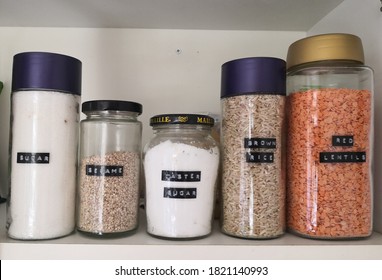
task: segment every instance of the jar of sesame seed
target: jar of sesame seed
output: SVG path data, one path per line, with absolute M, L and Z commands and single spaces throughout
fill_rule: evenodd
M 289 47 L 287 61 L 288 122 L 287 191 L 287 223 L 289 230 L 303 237 L 322 239 L 348 239 L 369 237 L 372 232 L 372 204 L 373 180 L 372 176 L 373 102 L 373 70 L 364 65 L 364 56 L 361 38 L 350 34 L 325 34 L 305 38 L 295 42 Z
M 142 105 L 138 103 L 127 101 L 103 100 L 87 101 L 82 104 L 82 112 L 87 116 L 85 120 L 81 121 L 79 174 L 78 195 L 77 228 L 80 232 L 102 237 L 117 237 L 133 232 L 138 226 L 139 185 L 141 161 L 141 146 L 142 124 L 137 118 L 142 112 Z

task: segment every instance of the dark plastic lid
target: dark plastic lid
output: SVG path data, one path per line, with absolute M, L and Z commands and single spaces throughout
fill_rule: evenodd
M 206 115 L 196 114 L 161 114 L 163 115 L 159 115 L 153 116 L 150 120 L 150 125 L 153 126 L 159 125 L 180 124 L 204 125 L 209 126 L 213 126 L 214 124 L 214 118 L 211 117 Z
M 42 52 L 26 52 L 22 53 L 16 54 L 13 59 L 12 88 L 12 92 L 16 91 L 33 90 L 45 90 L 58 91 L 72 94 L 81 95 L 81 75 L 82 65 L 81 61 L 75 58 L 61 54 Z
M 124 111 L 135 112 L 139 114 L 139 116 L 142 112 L 142 105 L 139 103 L 129 101 L 111 100 L 95 100 L 93 101 L 88 101 L 83 103 L 82 106 L 82 111 L 83 113 L 87 112 L 96 111 Z
M 259 94 L 265 94 L 286 95 L 286 62 L 282 59 L 270 57 L 252 57 L 250 58 L 245 58 L 229 61 L 222 65 L 221 90 L 221 98 L 224 98 L 232 96 L 258 93 Z

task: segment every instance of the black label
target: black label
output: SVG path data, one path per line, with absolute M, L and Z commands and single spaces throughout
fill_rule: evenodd
M 108 177 L 109 176 L 123 176 L 123 166 L 103 165 L 86 165 L 86 175 L 91 176 L 104 176 Z
M 247 148 L 266 148 L 275 149 L 276 147 L 276 139 L 274 138 L 245 138 L 244 141 L 244 147 Z
M 353 146 L 354 142 L 353 136 L 332 136 L 332 145 L 335 146 Z
M 176 171 L 162 170 L 162 176 L 161 180 L 164 181 L 183 182 L 199 182 L 201 179 L 201 171 Z
M 197 197 L 197 189 L 195 188 L 169 188 L 165 187 L 164 190 L 164 197 L 167 198 L 189 199 L 196 199 Z
M 250 153 L 246 153 L 246 160 L 247 162 L 256 163 L 273 163 L 274 161 L 274 153 L 266 152 L 248 152 Z
M 49 164 L 50 157 L 50 153 L 17 153 L 17 163 L 30 164 Z
M 353 163 L 366 162 L 366 152 L 321 152 L 320 155 L 320 162 L 323 163 Z

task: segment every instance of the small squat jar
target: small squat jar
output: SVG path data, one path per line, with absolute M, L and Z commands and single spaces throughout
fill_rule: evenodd
M 211 234 L 213 215 L 215 189 L 219 162 L 219 152 L 218 145 L 211 135 L 211 129 L 214 123 L 214 119 L 205 115 L 183 114 L 171 114 L 151 117 L 150 123 L 154 131 L 154 136 L 145 148 L 144 163 L 146 187 L 146 200 L 147 230 L 150 235 L 164 238 L 179 239 L 191 239 L 204 237 Z
M 81 121 L 79 177 L 77 222 L 77 228 L 80 232 L 103 237 L 117 237 L 133 232 L 138 226 L 139 183 L 141 160 L 141 144 L 142 124 L 137 118 L 142 112 L 142 104 L 126 101 L 98 100 L 96 101 L 89 101 L 82 104 L 82 112 L 87 116 L 85 120 Z
M 362 43 L 359 37 L 349 34 L 324 34 L 306 38 L 295 42 L 289 47 L 287 60 L 288 122 L 288 194 L 288 230 L 305 237 L 320 239 L 348 239 L 369 237 L 372 232 L 372 206 L 373 180 L 372 176 L 373 102 L 373 70 L 365 66 Z

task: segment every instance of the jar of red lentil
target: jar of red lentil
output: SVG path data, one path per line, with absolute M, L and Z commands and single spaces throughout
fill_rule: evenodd
M 372 194 L 373 188 L 372 167 L 373 157 L 372 153 L 373 125 L 373 70 L 364 65 L 364 56 L 362 43 L 359 37 L 349 34 L 324 34 L 303 39 L 294 43 L 289 47 L 287 59 L 287 90 L 288 94 L 287 109 L 288 120 L 287 175 L 287 225 L 290 231 L 305 237 L 321 239 L 350 239 L 368 237 L 372 232 Z

